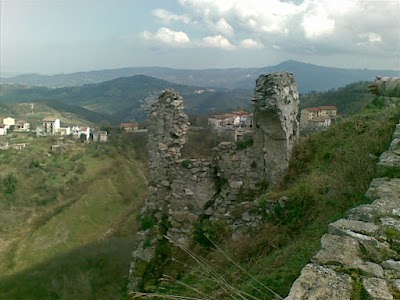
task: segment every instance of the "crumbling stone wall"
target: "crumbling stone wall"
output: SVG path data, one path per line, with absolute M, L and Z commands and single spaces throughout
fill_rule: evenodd
M 236 143 L 222 142 L 215 151 L 215 155 L 208 160 L 182 159 L 180 150 L 185 142 L 185 135 L 189 125 L 187 116 L 183 110 L 183 99 L 175 92 L 171 90 L 164 91 L 153 106 L 149 118 L 149 136 L 148 147 L 150 164 L 149 185 L 149 194 L 141 213 L 143 222 L 148 225 L 137 234 L 137 246 L 134 251 L 130 271 L 130 289 L 135 290 L 141 287 L 144 271 L 151 264 L 158 264 L 156 249 L 163 241 L 165 235 L 181 245 L 189 245 L 195 224 L 205 218 L 215 221 L 225 220 L 234 231 L 256 226 L 263 220 L 256 202 L 257 195 L 269 184 L 275 184 L 281 179 L 288 165 L 292 149 L 298 138 L 298 125 L 296 117 L 298 112 L 299 99 L 296 85 L 292 73 L 275 73 L 261 76 L 256 83 L 254 102 L 254 137 L 253 146 L 245 149 L 237 149 Z
M 286 300 L 301 300 L 306 299 L 313 300 L 322 299 L 341 300 L 352 299 L 352 291 L 363 289 L 365 299 L 387 300 L 398 299 L 393 296 L 400 294 L 400 178 L 377 178 L 372 181 L 366 194 L 370 199 L 376 199 L 370 204 L 362 205 L 351 210 L 346 218 L 329 224 L 328 231 L 321 239 L 321 249 L 303 269 L 300 276 L 294 283 Z M 388 151 L 384 152 L 379 158 L 378 167 L 393 171 L 400 171 L 400 120 L 393 135 L 392 142 Z

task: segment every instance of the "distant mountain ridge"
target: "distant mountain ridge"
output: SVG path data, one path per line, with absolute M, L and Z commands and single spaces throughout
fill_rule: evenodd
M 123 121 L 135 119 L 142 120 L 146 117 L 148 109 L 163 89 L 172 88 L 181 94 L 185 100 L 186 112 L 196 114 L 203 114 L 212 111 L 224 110 L 248 106 L 251 102 L 251 90 L 236 90 L 216 89 L 208 90 L 201 87 L 182 85 L 143 75 L 137 75 L 129 77 L 122 77 L 101 83 L 72 87 L 57 88 L 35 87 L 29 87 L 13 84 L 3 84 L 1 91 L 1 101 L 5 103 L 31 102 L 36 101 L 44 102 L 48 105 L 52 105 L 64 111 L 73 111 L 94 120 Z M 90 115 L 90 110 L 97 113 Z
M 178 84 L 230 89 L 240 88 L 245 89 L 253 89 L 257 78 L 260 74 L 274 72 L 288 71 L 294 73 L 300 93 L 306 93 L 312 91 L 322 91 L 334 88 L 338 88 L 351 83 L 359 81 L 372 81 L 376 75 L 389 76 L 400 76 L 400 71 L 384 70 L 352 69 L 325 67 L 307 63 L 291 60 L 287 60 L 275 66 L 256 68 L 207 69 L 200 70 L 178 69 L 159 67 L 138 67 L 80 72 L 68 74 L 47 75 L 29 74 L 20 75 L 9 78 L 0 78 L 1 83 L 21 84 L 31 86 L 59 87 L 78 86 L 103 82 L 112 80 L 117 78 L 138 75 L 146 75 Z

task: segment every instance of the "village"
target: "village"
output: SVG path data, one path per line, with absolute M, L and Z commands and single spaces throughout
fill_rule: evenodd
M 24 120 L 17 120 L 10 116 L 5 117 L 0 117 L 0 138 L 6 136 L 10 133 L 34 133 L 36 137 L 56 136 L 65 137 L 69 136 L 76 140 L 87 143 L 92 142 L 107 142 L 108 138 L 108 131 L 97 130 L 88 126 L 74 125 L 76 126 L 61 126 L 61 121 L 59 117 L 48 116 L 43 118 L 40 125 L 33 129 L 30 123 Z M 208 125 L 218 137 L 224 140 L 236 142 L 251 138 L 253 133 L 253 114 L 242 110 L 222 114 L 218 114 L 208 118 Z M 337 117 L 337 108 L 334 106 L 320 106 L 301 109 L 299 122 L 301 132 L 306 134 L 310 132 L 319 131 L 330 127 Z M 144 132 L 148 130 L 139 128 L 138 123 L 134 122 L 124 122 L 118 126 L 125 132 Z M 27 143 L 18 143 L 10 144 L 7 140 L 0 143 L 0 150 L 13 149 L 22 149 L 26 147 Z M 52 148 L 58 149 L 61 145 L 55 145 Z
M 12 133 L 15 138 L 16 134 L 20 137 L 19 142 L 26 134 L 38 138 L 52 136 L 59 137 L 57 144 L 51 146 L 52 152 L 60 150 L 65 144 L 65 138 L 69 137 L 73 140 L 83 143 L 98 142 L 102 143 L 108 141 L 109 133 L 104 130 L 98 130 L 92 127 L 79 125 L 69 126 L 62 126 L 61 118 L 53 116 L 47 116 L 41 119 L 40 125 L 38 125 L 33 129 L 30 123 L 24 120 L 18 120 L 11 116 L 3 117 L 0 116 L 0 150 L 5 150 L 12 149 L 19 150 L 27 147 L 28 143 L 23 142 L 11 143 L 9 138 L 6 137 Z M 147 129 L 139 129 L 139 126 L 137 122 L 124 122 L 119 124 L 119 128 L 124 132 L 136 133 L 147 132 Z
M 247 138 L 252 135 L 253 123 L 253 114 L 245 111 L 235 111 L 230 113 L 215 115 L 212 117 L 208 118 L 208 125 L 214 130 L 217 135 L 225 140 L 237 142 Z M 334 106 L 320 106 L 318 107 L 311 107 L 302 109 L 300 113 L 300 120 L 299 120 L 301 132 L 305 133 L 322 130 L 330 127 L 337 117 L 337 108 Z

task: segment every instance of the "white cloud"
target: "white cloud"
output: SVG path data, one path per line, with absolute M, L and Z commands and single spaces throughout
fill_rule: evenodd
M 177 13 L 159 9 L 152 12 L 162 22 L 168 23 L 185 24 L 185 31 L 192 36 L 207 36 L 190 42 L 187 36 L 182 41 L 191 47 L 211 47 L 230 50 L 239 49 L 262 48 L 266 45 L 270 45 L 269 49 L 296 56 L 301 55 L 346 55 L 360 53 L 379 55 L 384 54 L 394 60 L 400 46 L 399 37 L 400 19 L 397 14 L 400 9 L 400 1 L 396 0 L 367 1 L 363 0 L 305 0 L 301 1 L 273 0 L 178 0 L 181 12 Z M 151 35 L 152 40 L 156 35 Z
M 236 47 L 230 43 L 230 41 L 221 35 L 218 35 L 214 36 L 208 36 L 203 38 L 199 44 L 203 47 L 212 48 L 218 48 L 226 50 L 232 50 L 236 49 Z
M 191 42 L 188 36 L 185 32 L 181 31 L 174 31 L 168 28 L 164 27 L 161 27 L 157 32 L 153 34 L 147 31 L 142 32 L 142 37 L 146 40 L 155 40 L 162 43 L 178 46 L 187 45 Z
M 156 9 L 152 11 L 152 14 L 159 19 L 164 23 L 168 24 L 172 22 L 181 22 L 185 24 L 187 24 L 191 23 L 191 18 L 186 15 L 180 15 L 172 13 L 167 10 L 163 9 Z
M 222 18 L 216 23 L 216 27 L 218 31 L 219 32 L 223 34 L 228 35 L 230 36 L 234 34 L 234 30 L 230 24 L 223 18 Z
M 359 46 L 370 46 L 382 43 L 382 37 L 378 34 L 373 32 L 369 32 L 367 33 L 363 33 L 358 35 L 358 36 L 361 41 L 356 44 Z
M 317 6 L 317 7 L 304 15 L 301 25 L 304 30 L 306 38 L 311 39 L 316 38 L 322 35 L 331 34 L 335 31 L 335 21 L 329 17 L 327 11 L 321 6 Z
M 252 39 L 245 39 L 240 42 L 240 47 L 243 48 L 256 48 L 261 49 L 259 48 L 264 48 L 264 45 L 260 42 L 256 41 Z

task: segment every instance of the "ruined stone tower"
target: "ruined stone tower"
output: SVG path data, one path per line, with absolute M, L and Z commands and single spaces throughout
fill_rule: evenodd
M 145 209 L 150 212 L 157 210 L 160 211 L 166 208 L 166 201 L 169 201 L 171 179 L 175 177 L 173 166 L 181 155 L 181 149 L 185 141 L 185 134 L 189 127 L 188 118 L 183 109 L 183 99 L 175 92 L 171 90 L 166 90 L 158 97 L 158 101 L 153 104 L 149 117 L 149 123 L 148 130 L 149 134 L 147 147 L 149 155 L 149 196 L 146 202 Z
M 254 136 L 254 147 L 255 155 L 262 159 L 264 165 L 262 169 L 263 176 L 269 183 L 274 184 L 284 175 L 294 146 L 298 140 L 299 134 L 299 128 L 297 119 L 299 103 L 299 96 L 293 74 L 289 73 L 275 73 L 271 74 L 262 75 L 257 79 L 254 98 L 253 126 Z
M 156 265 L 163 265 L 155 249 L 160 249 L 159 245 L 166 242 L 165 236 L 181 245 L 188 246 L 191 242 L 195 226 L 201 226 L 201 221 L 206 219 L 212 222 L 224 221 L 234 233 L 254 227 L 263 222 L 262 209 L 257 210 L 257 196 L 264 192 L 267 184 L 276 184 L 282 177 L 286 171 L 293 147 L 298 139 L 298 128 L 297 117 L 299 101 L 296 84 L 292 73 L 276 73 L 260 76 L 256 84 L 254 100 L 253 146 L 245 149 L 238 149 L 236 143 L 222 142 L 215 151 L 214 156 L 208 159 L 181 159 L 181 149 L 185 142 L 185 135 L 189 125 L 187 116 L 184 112 L 182 97 L 172 90 L 165 90 L 152 107 L 149 118 L 149 138 L 148 145 L 150 170 L 149 177 L 149 194 L 141 213 L 142 221 L 146 219 L 146 224 L 136 235 L 136 244 L 130 270 L 130 290 L 142 289 L 144 284 L 143 276 Z

